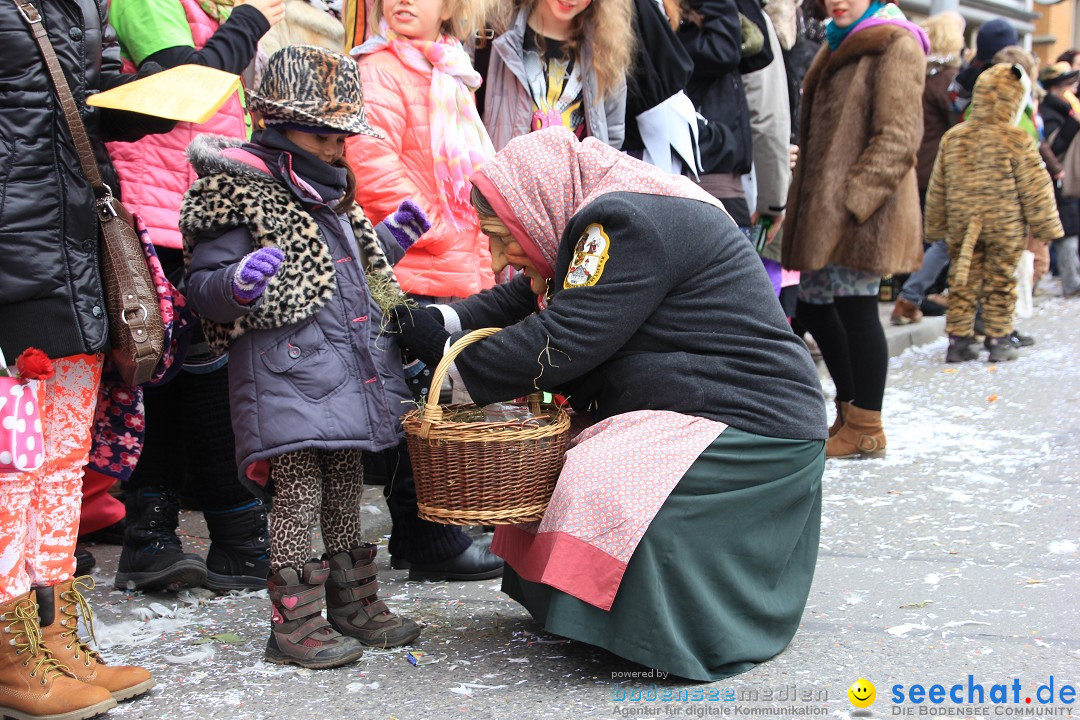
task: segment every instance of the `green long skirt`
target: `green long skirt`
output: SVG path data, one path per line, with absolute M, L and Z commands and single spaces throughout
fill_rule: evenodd
M 507 565 L 501 589 L 525 607 L 548 632 L 599 647 L 644 666 L 693 680 L 712 681 L 743 672 L 779 653 L 789 643 L 798 626 L 811 585 L 819 543 L 824 442 L 768 438 L 729 428 L 698 457 L 661 507 L 630 560 L 610 612 L 599 609 L 551 587 L 524 580 Z

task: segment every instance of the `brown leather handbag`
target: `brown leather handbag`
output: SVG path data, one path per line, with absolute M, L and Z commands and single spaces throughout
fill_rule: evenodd
M 13 0 L 28 23 L 44 58 L 75 145 L 84 176 L 93 187 L 100 232 L 100 258 L 107 313 L 112 360 L 125 383 L 134 386 L 148 381 L 163 357 L 165 332 L 156 290 L 146 257 L 134 228 L 132 216 L 113 195 L 110 187 L 103 182 L 86 130 L 37 8 L 27 0 Z

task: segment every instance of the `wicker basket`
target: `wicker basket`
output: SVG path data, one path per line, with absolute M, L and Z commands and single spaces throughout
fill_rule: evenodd
M 540 425 L 534 421 L 476 422 L 458 421 L 453 418 L 480 411 L 475 405 L 453 405 L 443 408 L 437 404 L 438 391 L 454 358 L 470 344 L 498 332 L 497 327 L 471 331 L 453 344 L 433 373 L 428 403 L 422 408 L 408 412 L 402 420 L 411 457 L 420 517 L 438 523 L 464 525 L 490 525 L 529 522 L 541 519 L 552 494 L 562 465 L 571 421 L 563 410 L 552 405 L 540 405 L 540 395 L 530 396 L 532 415 L 548 418 L 548 424 Z

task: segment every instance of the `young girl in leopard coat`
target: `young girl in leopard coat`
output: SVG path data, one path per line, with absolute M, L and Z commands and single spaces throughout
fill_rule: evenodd
M 362 454 L 396 447 L 400 441 L 399 417 L 410 399 L 396 345 L 383 336 L 380 298 L 404 298 L 372 226 L 354 200 L 355 180 L 342 159 L 345 136 L 374 133 L 365 121 L 357 64 L 347 57 L 313 46 L 290 46 L 273 54 L 252 105 L 268 126 L 247 143 L 209 136 L 194 143 L 188 153 L 201 177 L 187 193 L 180 217 L 188 263 L 188 299 L 203 321 L 205 335 L 212 347 L 229 352 L 230 397 L 240 473 L 252 489 L 275 498 L 270 516 L 272 629 L 266 650 L 266 660 L 312 668 L 336 667 L 359 659 L 365 646 L 389 647 L 409 643 L 421 633 L 416 622 L 393 615 L 377 595 L 375 546 L 362 541 L 359 511 L 363 483 Z M 326 547 L 326 559 L 312 559 L 310 528 L 318 520 Z

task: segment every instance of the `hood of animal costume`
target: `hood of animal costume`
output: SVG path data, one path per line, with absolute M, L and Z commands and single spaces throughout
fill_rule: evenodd
M 978 122 L 1014 125 L 1020 121 L 1028 101 L 1031 89 L 1031 82 L 1026 73 L 1019 65 L 1011 65 L 1002 63 L 991 66 L 980 75 L 974 87 L 972 95 L 972 108 L 970 120 Z
M 581 141 L 567 128 L 559 126 L 533 132 L 512 140 L 472 176 L 471 181 L 481 192 L 541 273 L 549 278 L 553 275 L 558 249 L 564 231 L 577 211 L 601 195 L 621 191 L 689 198 L 702 201 L 723 209 L 722 204 L 687 178 L 670 174 L 621 152 L 594 138 Z

